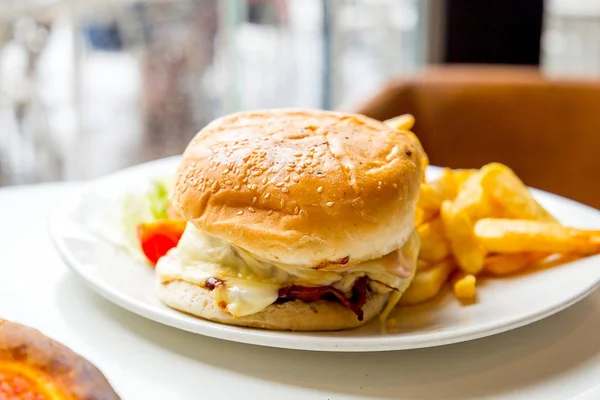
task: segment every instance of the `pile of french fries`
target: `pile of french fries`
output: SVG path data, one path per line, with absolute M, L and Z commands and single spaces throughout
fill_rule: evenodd
M 444 169 L 441 176 L 434 181 L 422 183 L 414 222 L 421 241 L 421 246 L 415 279 L 400 301 L 400 305 L 412 305 L 424 302 L 436 296 L 447 282 L 451 283 L 454 295 L 460 300 L 471 303 L 476 297 L 477 277 L 481 275 L 494 276 L 504 276 L 518 273 L 534 266 L 543 267 L 567 261 L 579 257 L 600 253 L 600 231 L 582 230 L 563 226 L 533 198 L 529 190 L 510 168 L 498 163 L 490 163 L 479 169 Z M 410 130 L 414 123 L 414 118 L 407 114 L 384 122 L 390 126 L 414 135 Z

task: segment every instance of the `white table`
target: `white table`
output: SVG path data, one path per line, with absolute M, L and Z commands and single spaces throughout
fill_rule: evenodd
M 24 323 L 65 344 L 97 365 L 105 374 L 123 399 L 167 400 L 186 399 L 402 399 L 466 399 L 470 398 L 525 399 L 568 399 L 600 384 L 600 292 L 596 292 L 580 303 L 548 319 L 524 328 L 489 338 L 455 345 L 411 351 L 356 354 L 303 352 L 258 347 L 210 339 L 157 324 L 125 311 L 94 294 L 69 272 L 54 250 L 48 236 L 46 224 L 47 214 L 76 186 L 61 184 L 0 189 L 0 318 Z

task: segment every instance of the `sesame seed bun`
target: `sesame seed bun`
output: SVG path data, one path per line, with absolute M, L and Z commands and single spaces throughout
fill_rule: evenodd
M 233 114 L 215 120 L 199 132 L 184 152 L 174 189 L 173 204 L 177 212 L 207 234 L 232 243 L 265 260 L 312 268 L 323 263 L 344 261 L 352 264 L 381 257 L 401 247 L 413 230 L 414 213 L 423 171 L 423 155 L 421 147 L 411 136 L 362 115 L 313 110 L 277 109 Z
M 309 331 L 326 331 L 348 329 L 364 325 L 380 313 L 386 304 L 389 297 L 389 293 L 382 294 L 372 293 L 362 308 L 364 315 L 363 320 L 359 321 L 356 315 L 348 309 L 335 302 L 322 300 L 307 303 L 298 300 L 281 304 L 272 304 L 260 312 L 254 314 L 236 318 L 215 304 L 209 290 L 184 281 L 174 281 L 163 283 L 159 281 L 158 294 L 163 302 L 173 308 L 206 319 L 230 325 L 276 330 Z

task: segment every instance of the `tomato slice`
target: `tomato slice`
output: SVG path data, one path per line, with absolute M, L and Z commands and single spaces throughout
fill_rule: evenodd
M 138 225 L 137 230 L 137 234 L 142 250 L 149 262 L 153 265 L 172 248 L 177 245 L 185 229 L 186 222 L 181 220 L 167 219 L 163 219 L 151 222 L 145 222 Z

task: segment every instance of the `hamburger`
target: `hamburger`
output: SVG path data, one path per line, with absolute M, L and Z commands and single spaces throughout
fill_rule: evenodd
M 205 319 L 231 325 L 280 330 L 313 331 L 338 330 L 361 326 L 378 315 L 387 316 L 413 279 L 420 242 L 414 230 L 414 215 L 426 158 L 418 140 L 408 133 L 391 128 L 381 122 L 362 115 L 315 110 L 276 109 L 232 114 L 213 121 L 198 133 L 185 149 L 173 187 L 172 207 L 187 223 L 182 239 L 157 263 L 158 295 L 168 306 Z

